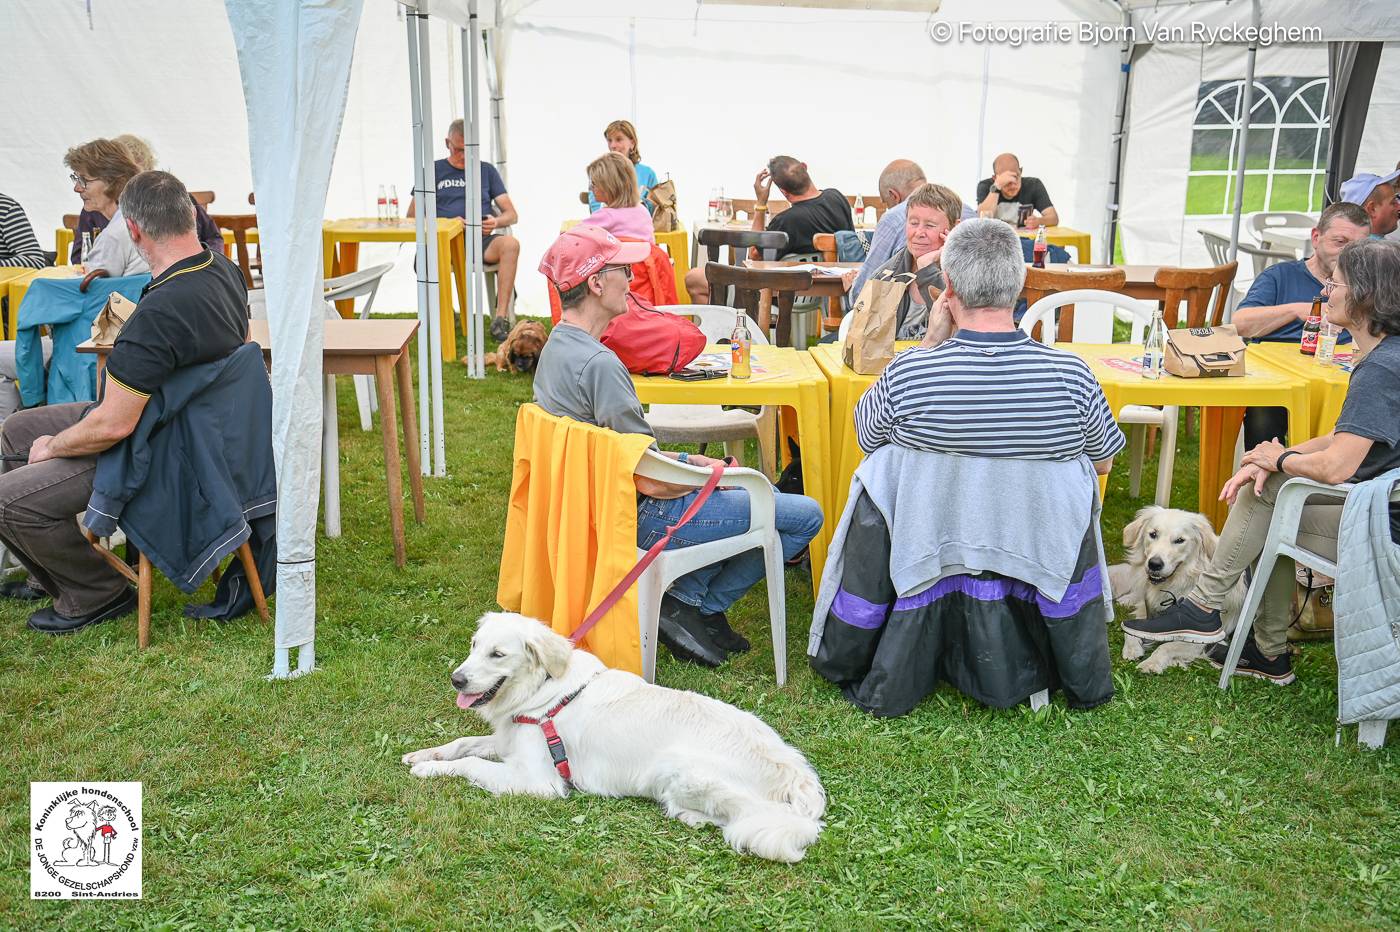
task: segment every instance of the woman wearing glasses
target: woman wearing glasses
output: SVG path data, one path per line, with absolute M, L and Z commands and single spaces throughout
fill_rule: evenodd
M 1220 497 L 1232 507 L 1211 561 L 1191 592 L 1154 618 L 1123 622 L 1124 632 L 1147 640 L 1211 643 L 1207 656 L 1218 668 L 1224 664 L 1227 647 L 1221 612 L 1226 594 L 1262 553 L 1279 488 L 1291 477 L 1303 477 L 1330 484 L 1368 481 L 1400 466 L 1400 312 L 1400 244 L 1364 238 L 1341 249 L 1332 276 L 1323 284 L 1327 297 L 1325 313 L 1332 325 L 1350 330 L 1360 362 L 1355 365 L 1340 415 L 1332 433 L 1285 448 L 1274 439 L 1261 443 L 1244 455 L 1242 468 L 1226 483 Z M 1281 558 L 1268 579 L 1263 600 L 1235 672 L 1286 686 L 1295 680 L 1285 637 L 1292 617 L 1293 561 Z M 1296 543 L 1331 560 L 1337 559 L 1337 541 L 1343 506 L 1333 498 L 1305 505 Z M 1400 513 L 1391 510 L 1390 539 L 1400 541 Z
M 63 160 L 71 170 L 70 179 L 73 183 L 73 190 L 82 198 L 83 209 L 100 213 L 108 222 L 106 228 L 97 236 L 85 261 L 87 272 L 103 268 L 112 278 L 149 272 L 149 267 L 134 246 L 118 205 L 118 199 L 124 187 L 140 170 L 127 148 L 111 139 L 98 139 L 68 150 Z

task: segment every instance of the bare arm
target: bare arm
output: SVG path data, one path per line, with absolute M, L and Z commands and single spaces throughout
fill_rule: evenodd
M 1353 476 L 1374 443 L 1371 439 L 1344 432 L 1329 435 L 1292 449 L 1298 453 L 1284 460 L 1282 471 L 1287 475 L 1302 477 L 1329 484 L 1345 483 Z M 1286 450 L 1274 440 L 1260 444 L 1245 454 L 1241 464 L 1254 466 L 1266 473 L 1277 471 L 1277 460 Z
M 1052 206 L 1043 211 L 1040 216 L 1044 226 L 1058 226 L 1060 221 L 1056 208 Z
M 1111 471 L 1113 460 L 1113 456 L 1106 459 L 1099 461 L 1093 463 L 1094 470 L 1097 475 L 1104 476 L 1108 475 Z
M 493 232 L 498 228 L 510 226 L 518 222 L 518 214 L 508 194 L 501 194 L 493 201 L 500 211 L 498 215 L 483 218 L 482 225 L 485 232 L 489 233 Z
M 1306 320 L 1311 309 L 1311 302 L 1295 302 L 1279 305 L 1236 308 L 1231 321 L 1242 338 L 1253 338 L 1267 335 L 1297 320 Z
M 640 475 L 634 473 L 634 483 L 639 493 L 649 497 L 664 500 L 679 498 L 696 491 L 698 487 L 664 482 Z M 723 461 L 697 454 L 690 454 L 687 461 L 688 465 L 708 468 Z M 678 459 L 679 453 L 667 451 L 658 451 L 663 455 L 673 459 Z
M 43 436 L 36 439 L 31 447 L 29 463 L 32 464 L 55 458 L 72 458 L 103 452 L 128 436 L 134 430 L 149 399 L 126 389 L 109 378 L 102 402 L 84 418 L 55 436 Z

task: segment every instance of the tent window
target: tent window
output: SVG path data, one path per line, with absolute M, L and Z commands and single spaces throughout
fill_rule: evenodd
M 1255 78 L 1245 165 L 1244 211 L 1279 210 L 1315 212 L 1322 208 L 1329 129 L 1326 77 L 1264 77 Z M 1194 121 L 1186 209 L 1187 215 L 1229 215 L 1233 209 L 1236 157 L 1241 121 L 1243 79 L 1205 81 L 1200 84 Z

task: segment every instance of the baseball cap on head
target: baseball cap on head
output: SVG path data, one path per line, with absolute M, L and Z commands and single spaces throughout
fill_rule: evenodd
M 607 265 L 628 265 L 645 260 L 650 253 L 650 245 L 642 242 L 623 242 L 601 227 L 589 224 L 580 224 L 561 234 L 550 247 L 541 261 L 539 269 L 558 290 L 564 291 L 577 286 Z
M 1385 175 L 1378 175 L 1367 173 L 1361 173 L 1342 183 L 1340 190 L 1340 200 L 1362 206 L 1370 196 L 1376 187 L 1382 184 L 1393 184 L 1400 175 L 1400 169 Z

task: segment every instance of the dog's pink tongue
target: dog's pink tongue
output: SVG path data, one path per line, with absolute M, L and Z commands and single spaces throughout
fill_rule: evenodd
M 462 709 L 470 709 L 472 705 L 481 697 L 482 693 L 458 693 L 456 701 L 457 706 Z

